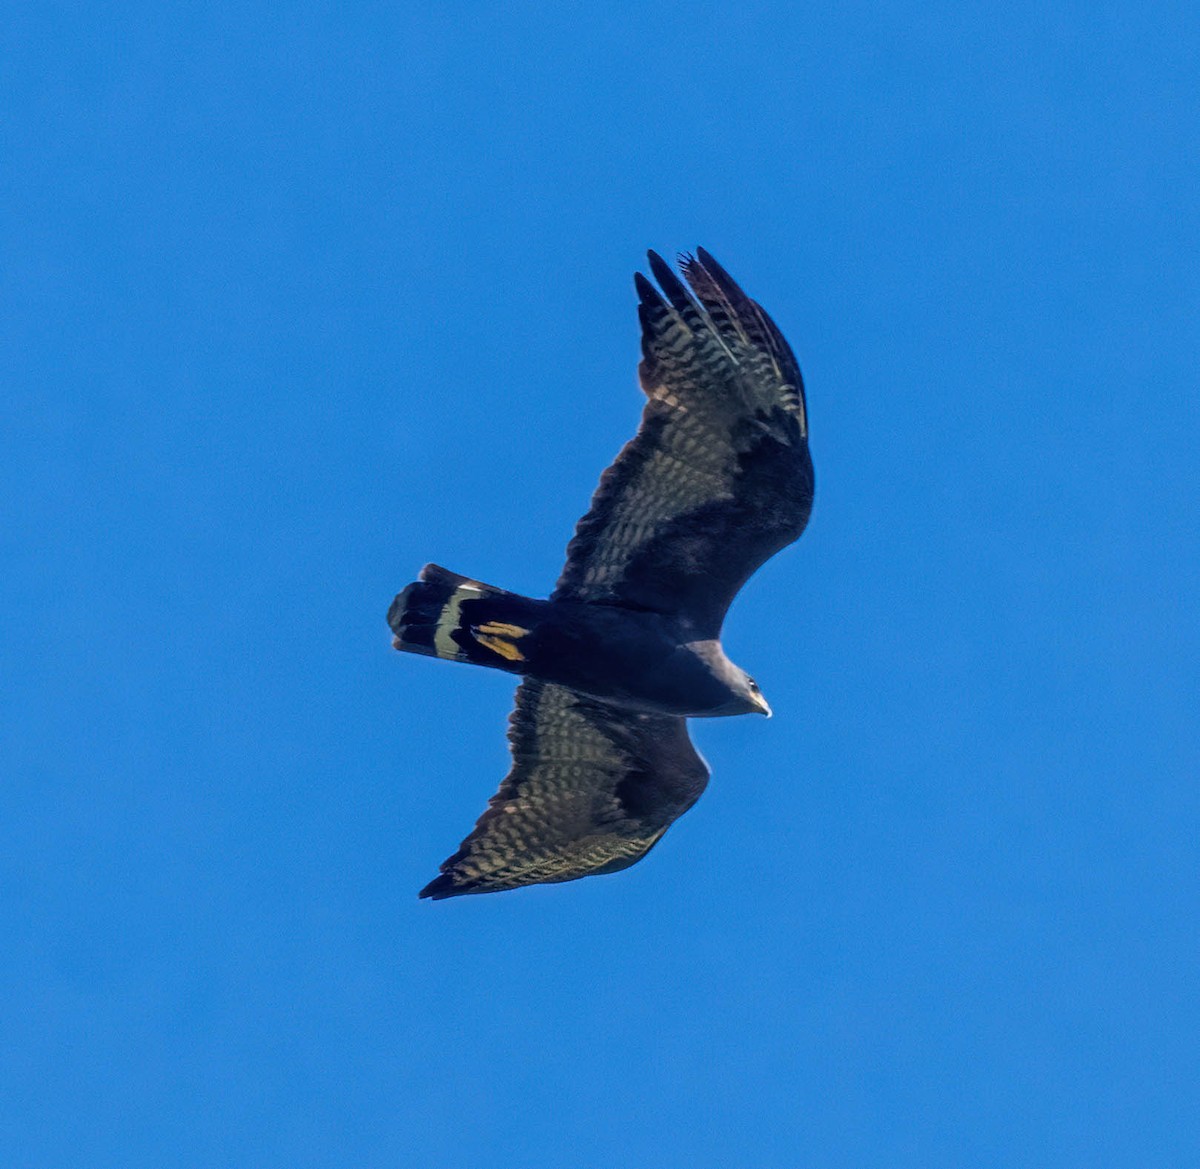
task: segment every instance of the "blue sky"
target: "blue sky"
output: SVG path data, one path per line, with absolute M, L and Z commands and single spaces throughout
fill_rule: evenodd
M 38 5 L 7 22 L 3 90 L 3 582 L 0 840 L 0 1125 L 6 1166 L 688 1166 L 1189 1166 L 1200 1158 L 1197 839 L 1200 834 L 1196 481 L 1198 24 L 1193 5 L 616 4 L 396 5 Z M 798 352 L 808 385 L 818 496 L 809 533 L 755 576 L 731 612 L 726 645 L 763 685 L 777 717 L 713 721 L 694 728 L 715 775 L 706 795 L 644 863 L 613 877 L 430 905 L 415 895 L 470 827 L 505 770 L 509 678 L 391 653 L 384 615 L 391 597 L 427 559 L 534 596 L 552 587 L 572 525 L 640 412 L 632 274 L 649 246 L 667 254 L 699 244 L 710 249 L 775 317 Z

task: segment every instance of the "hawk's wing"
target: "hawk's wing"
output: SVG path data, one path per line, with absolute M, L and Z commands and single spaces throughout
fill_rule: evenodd
M 616 604 L 691 617 L 701 635 L 716 636 L 729 603 L 746 579 L 769 557 L 802 534 L 811 509 L 813 486 L 802 378 L 792 350 L 769 318 L 702 248 L 695 258 L 683 257 L 679 264 L 692 289 L 688 290 L 659 256 L 649 252 L 650 267 L 666 298 L 639 273 L 636 278 L 642 334 L 641 386 L 649 398 L 639 431 L 604 474 L 587 515 L 579 522 L 554 598 Z
M 514 765 L 460 849 L 441 865 L 441 874 L 419 894 L 437 899 L 463 894 L 499 891 L 535 883 L 556 882 L 623 869 L 641 859 L 680 815 L 690 808 L 706 786 L 709 771 L 688 738 L 685 719 L 627 711 L 582 697 L 569 689 L 528 678 L 519 686 L 509 732 Z

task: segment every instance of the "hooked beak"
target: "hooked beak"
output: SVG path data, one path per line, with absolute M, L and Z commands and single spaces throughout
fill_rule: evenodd
M 772 715 L 772 711 L 764 696 L 760 693 L 753 695 L 756 710 L 764 715 L 769 719 Z

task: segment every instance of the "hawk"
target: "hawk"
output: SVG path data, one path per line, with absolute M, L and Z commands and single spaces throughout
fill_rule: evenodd
M 437 899 L 616 872 L 640 860 L 704 791 L 710 771 L 689 740 L 687 718 L 771 712 L 754 679 L 726 657 L 719 640 L 724 614 L 743 583 L 772 555 L 801 536 L 810 514 L 814 486 L 803 383 L 795 356 L 770 318 L 703 248 L 677 261 L 687 286 L 654 251 L 647 258 L 658 288 L 639 272 L 635 277 L 642 336 L 639 380 L 648 399 L 638 432 L 608 468 L 568 547 L 565 568 L 549 600 L 530 599 L 429 564 L 392 602 L 387 618 L 397 650 L 485 666 L 522 676 L 510 721 L 511 769 L 472 831 L 419 896 Z

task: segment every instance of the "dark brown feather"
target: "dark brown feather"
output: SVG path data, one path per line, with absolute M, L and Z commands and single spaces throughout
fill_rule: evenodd
M 514 764 L 462 847 L 442 864 L 440 875 L 420 892 L 432 899 L 505 890 L 536 883 L 560 882 L 625 868 L 642 858 L 675 820 L 694 804 L 707 783 L 708 770 L 688 739 L 685 719 L 633 713 L 582 697 L 562 687 L 527 678 L 519 687 L 508 733 Z
M 691 293 L 655 252 L 648 257 L 661 291 L 640 274 L 635 277 L 642 333 L 641 385 L 649 398 L 639 431 L 605 473 L 568 549 L 567 562 L 552 599 L 623 605 L 690 618 L 701 636 L 717 636 L 729 603 L 743 583 L 769 557 L 801 535 L 811 509 L 813 484 L 802 379 L 792 350 L 767 315 L 702 248 L 695 256 L 680 259 Z

